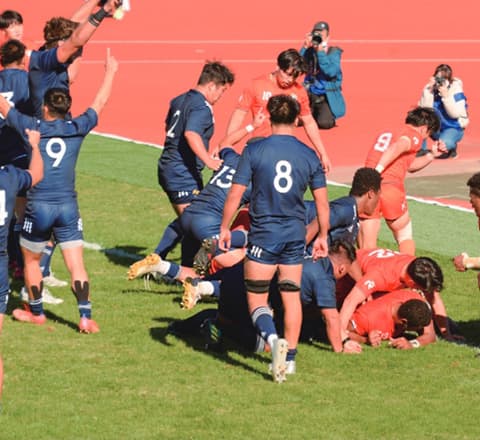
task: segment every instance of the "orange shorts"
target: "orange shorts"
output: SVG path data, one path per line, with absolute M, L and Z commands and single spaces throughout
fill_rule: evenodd
M 403 186 L 389 183 L 382 183 L 381 188 L 381 192 L 379 202 L 376 209 L 372 215 L 368 216 L 363 216 L 361 217 L 367 219 L 384 218 L 387 220 L 394 220 L 402 216 L 408 209 L 405 190 Z

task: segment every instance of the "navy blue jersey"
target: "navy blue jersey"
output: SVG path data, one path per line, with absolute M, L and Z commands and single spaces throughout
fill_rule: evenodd
M 57 48 L 53 48 L 49 50 L 35 50 L 31 52 L 28 75 L 29 77 L 29 83 L 31 98 L 31 115 L 42 118 L 42 107 L 44 96 L 47 90 L 54 88 L 61 88 L 69 90 L 68 63 L 60 63 L 57 58 Z
M 21 112 L 26 113 L 29 107 L 29 95 L 28 74 L 25 70 L 19 69 L 10 69 L 0 70 L 0 93 L 10 104 Z M 30 155 L 30 146 L 16 130 L 6 125 L 4 120 L 0 115 L 0 165 L 4 165 L 13 162 L 20 157 L 24 157 Z
M 193 89 L 175 98 L 170 103 L 170 107 L 166 119 L 166 135 L 164 148 L 159 161 L 159 170 L 166 184 L 167 190 L 175 191 L 183 188 L 186 182 L 189 183 L 193 180 L 202 186 L 201 170 L 204 168 L 204 164 L 191 149 L 185 137 L 185 131 L 192 131 L 198 134 L 202 139 L 206 149 L 208 150 L 209 142 L 214 130 L 214 121 L 212 107 L 201 93 Z
M 332 264 L 329 258 L 325 257 L 314 261 L 311 259 L 304 259 L 301 282 L 301 300 L 303 305 L 315 305 L 321 308 L 336 308 L 336 300 L 335 291 L 336 281 L 334 277 Z
M 321 163 L 314 151 L 293 136 L 287 135 L 273 135 L 259 141 L 247 145 L 242 155 L 232 182 L 246 186 L 251 182 L 252 186 L 249 209 L 251 227 L 249 236 L 255 244 L 273 244 L 284 241 L 296 241 L 305 239 L 305 209 L 303 197 L 308 185 L 312 190 L 325 187 L 326 183 L 325 175 Z
M 232 184 L 232 180 L 239 162 L 240 156 L 233 148 L 224 148 L 220 151 L 219 156 L 223 161 L 222 167 L 214 173 L 208 183 L 200 193 L 195 198 L 192 202 L 186 209 L 193 213 L 214 215 L 218 215 L 221 220 L 222 217 L 225 200 Z M 248 190 L 243 194 L 242 205 L 248 201 L 250 191 Z
M 75 186 L 75 168 L 81 145 L 85 136 L 96 126 L 98 119 L 97 113 L 90 107 L 85 113 L 75 118 L 67 120 L 62 119 L 51 121 L 41 120 L 21 114 L 14 109 L 10 110 L 7 119 L 7 123 L 25 136 L 25 128 L 38 130 L 41 136 L 40 143 L 40 150 L 44 163 L 44 178 L 33 188 L 28 193 L 28 199 L 59 203 L 76 197 Z
M 344 196 L 329 202 L 330 210 L 330 227 L 328 233 L 328 241 L 330 245 L 334 240 L 341 239 L 346 240 L 352 243 L 355 243 L 358 235 L 359 223 L 356 201 L 353 196 Z M 306 211 L 306 224 L 311 223 L 316 217 L 316 209 L 314 201 L 305 201 Z
M 31 175 L 28 171 L 19 169 L 11 165 L 9 165 L 0 167 L 0 253 L 6 253 L 7 239 L 9 231 L 9 226 L 14 210 L 16 197 L 18 192 L 23 189 L 27 189 L 31 187 L 32 181 Z

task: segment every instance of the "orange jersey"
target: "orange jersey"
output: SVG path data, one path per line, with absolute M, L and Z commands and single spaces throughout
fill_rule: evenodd
M 268 99 L 272 96 L 283 94 L 289 95 L 298 101 L 300 105 L 300 117 L 307 116 L 311 114 L 308 95 L 302 84 L 295 82 L 288 88 L 283 88 L 278 85 L 275 74 L 270 73 L 254 79 L 249 87 L 245 89 L 239 99 L 237 109 L 251 113 L 252 117 L 262 110 L 265 115 L 268 115 L 267 106 Z M 271 135 L 271 130 L 269 118 L 266 118 L 262 125 L 253 131 L 253 136 L 267 136 Z
M 395 142 L 401 138 L 406 138 L 410 140 L 410 149 L 402 154 L 386 167 L 382 174 L 382 182 L 390 183 L 395 182 L 403 185 L 404 180 L 410 166 L 416 157 L 416 153 L 420 150 L 423 140 L 417 131 L 411 125 L 405 125 L 402 129 L 398 131 L 398 135 L 392 132 L 387 131 L 379 135 L 368 153 L 365 164 L 366 167 L 375 168 L 384 152 Z
M 363 276 L 356 282 L 355 286 L 361 290 L 367 298 L 375 292 L 389 292 L 403 287 L 401 276 L 405 269 L 416 257 L 411 255 L 407 255 L 392 251 L 388 249 L 359 249 L 357 252 L 357 262 L 359 263 Z
M 377 299 L 366 303 L 357 309 L 352 316 L 351 324 L 357 334 L 363 336 L 367 336 L 372 330 L 379 330 L 384 334 L 383 339 L 399 336 L 396 333 L 395 323 L 392 314 L 393 306 L 397 303 L 402 304 L 409 300 L 416 299 L 426 301 L 421 295 L 413 290 L 406 289 L 404 290 L 397 290 L 384 295 Z

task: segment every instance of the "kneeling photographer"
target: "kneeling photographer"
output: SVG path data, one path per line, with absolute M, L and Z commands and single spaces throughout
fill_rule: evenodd
M 423 90 L 419 105 L 421 106 L 434 108 L 440 119 L 440 131 L 431 136 L 435 140 L 442 140 L 447 150 L 440 158 L 444 159 L 457 157 L 457 145 L 464 136 L 464 130 L 469 122 L 467 108 L 467 100 L 463 90 L 463 82 L 458 78 L 453 76 L 452 68 L 446 64 L 440 64 L 436 68 L 432 76 Z M 422 146 L 423 151 L 427 146 Z
M 307 34 L 306 38 L 300 52 L 307 64 L 307 72 L 304 83 L 309 95 L 312 114 L 320 129 L 329 129 L 335 126 L 336 119 L 342 117 L 345 113 L 345 103 L 342 91 L 342 82 L 341 57 L 343 50 L 338 47 L 329 46 L 329 24 L 323 21 L 314 24 L 313 30 Z

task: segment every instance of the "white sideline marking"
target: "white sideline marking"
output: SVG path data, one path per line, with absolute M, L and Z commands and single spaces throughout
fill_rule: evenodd
M 119 249 L 106 249 L 97 243 L 92 243 L 84 241 L 83 244 L 84 248 L 103 252 L 107 254 L 125 258 L 129 258 L 133 260 L 138 260 L 141 258 L 139 255 L 130 253 Z M 459 206 L 447 204 L 433 200 L 427 200 L 419 197 L 407 196 L 407 199 L 430 205 L 435 205 L 473 214 L 473 209 L 464 208 Z M 114 134 L 102 133 L 94 131 L 90 133 L 100 136 L 108 138 L 130 142 L 137 144 L 144 145 L 156 148 L 163 148 L 163 146 L 156 144 L 143 142 L 120 136 Z M 350 188 L 350 185 L 345 184 L 328 180 L 327 183 L 334 186 Z

